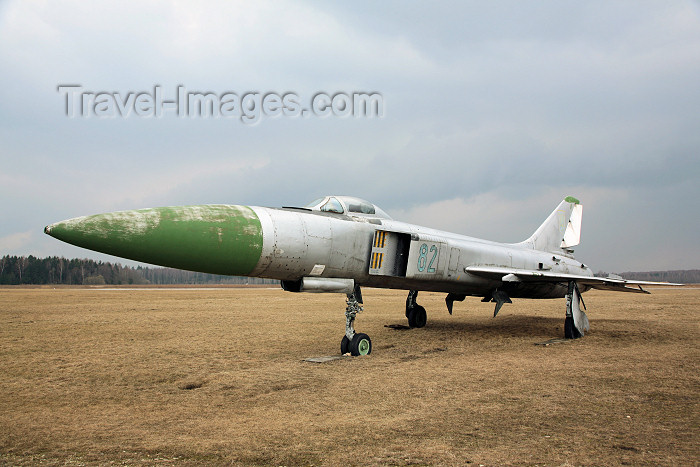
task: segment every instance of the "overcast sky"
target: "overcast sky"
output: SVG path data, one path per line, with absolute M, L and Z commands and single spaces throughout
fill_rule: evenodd
M 582 241 L 575 256 L 597 270 L 614 271 L 700 268 L 700 4 L 696 1 L 557 1 L 402 2 L 208 2 L 205 7 L 193 2 L 56 2 L 6 1 L 0 3 L 0 254 L 107 258 L 44 236 L 43 226 L 67 218 L 110 211 L 167 205 L 223 203 L 270 206 L 299 205 L 329 193 L 355 195 L 376 203 L 396 219 L 499 241 L 515 242 L 527 238 L 566 195 L 577 196 L 584 206 Z M 177 84 L 198 91 L 297 93 L 303 102 L 318 92 L 379 92 L 384 98 L 383 118 L 281 117 L 262 119 L 253 126 L 232 118 L 179 118 L 172 112 L 159 117 L 67 118 L 59 84 L 81 84 L 86 91 L 149 92 L 156 84 L 173 97 Z

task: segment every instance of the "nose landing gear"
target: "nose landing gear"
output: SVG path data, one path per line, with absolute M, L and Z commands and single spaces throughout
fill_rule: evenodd
M 371 340 L 367 334 L 363 333 L 356 333 L 354 329 L 354 323 L 357 313 L 363 311 L 361 291 L 357 285 L 352 293 L 347 294 L 346 305 L 346 328 L 345 335 L 341 342 L 341 354 L 345 354 L 349 353 L 353 356 L 370 355 L 372 348 Z

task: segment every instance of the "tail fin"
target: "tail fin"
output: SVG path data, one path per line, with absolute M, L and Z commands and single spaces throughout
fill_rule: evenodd
M 580 240 L 582 213 L 582 206 L 576 198 L 569 196 L 563 200 L 531 237 L 519 244 L 537 250 L 546 251 L 556 253 L 573 253 L 572 247 L 578 245 Z

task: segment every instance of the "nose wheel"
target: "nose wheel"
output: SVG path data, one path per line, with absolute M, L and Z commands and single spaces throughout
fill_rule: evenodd
M 354 323 L 357 313 L 363 311 L 361 294 L 359 286 L 356 286 L 352 294 L 347 294 L 346 305 L 346 331 L 341 343 L 341 354 L 345 354 L 349 353 L 354 356 L 370 355 L 372 348 L 371 340 L 367 334 L 363 333 L 356 333 L 354 329 Z
M 357 356 L 370 355 L 372 347 L 371 340 L 367 334 L 363 333 L 356 333 L 351 341 L 345 335 L 341 342 L 341 354 L 345 355 L 345 354 L 349 353 L 353 356 Z

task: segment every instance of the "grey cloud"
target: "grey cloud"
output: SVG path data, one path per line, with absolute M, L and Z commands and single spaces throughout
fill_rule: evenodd
M 509 227 L 496 218 L 495 209 L 475 210 L 480 218 L 461 222 L 459 213 L 438 210 L 451 200 L 478 200 L 504 205 L 508 199 L 520 200 L 523 214 L 512 218 L 525 236 L 565 194 L 578 195 L 585 204 L 584 241 L 578 252 L 609 269 L 688 266 L 698 220 L 687 213 L 697 210 L 700 95 L 700 23 L 697 6 L 688 2 L 578 2 L 342 3 L 291 1 L 240 5 L 224 3 L 206 9 L 192 5 L 163 3 L 139 4 L 141 15 L 131 15 L 129 5 L 92 4 L 81 8 L 81 18 L 72 14 L 71 3 L 44 6 L 6 1 L 0 12 L 0 101 L 0 198 L 0 238 L 25 238 L 18 235 L 65 217 L 152 205 L 226 202 L 263 205 L 299 205 L 325 193 L 353 194 L 370 199 L 389 211 L 406 215 L 432 205 L 438 214 L 469 234 L 511 241 L 500 234 Z M 94 91 L 141 91 L 156 85 L 215 91 L 294 91 L 306 96 L 317 91 L 380 91 L 386 101 L 386 116 L 381 119 L 274 119 L 251 126 L 223 119 L 69 119 L 61 114 L 60 83 L 79 83 Z M 620 243 L 609 240 L 618 212 L 604 198 L 611 193 L 624 202 L 630 236 Z M 65 249 L 38 235 L 9 253 Z M 663 253 L 640 256 L 645 244 Z M 659 247 L 659 238 L 673 240 Z M 678 225 L 668 234 L 668 223 Z

